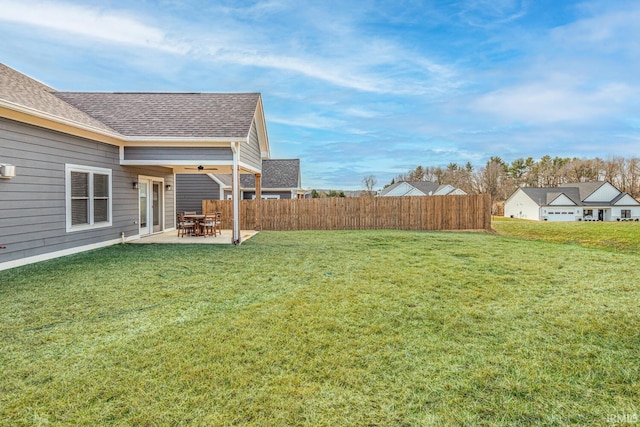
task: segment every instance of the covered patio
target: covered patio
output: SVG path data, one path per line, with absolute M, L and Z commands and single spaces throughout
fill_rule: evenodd
M 167 231 L 146 236 L 143 236 L 139 239 L 131 240 L 127 243 L 140 244 L 233 244 L 233 230 L 229 229 L 223 229 L 221 234 L 215 237 L 211 236 L 189 236 L 179 237 L 176 230 Z M 259 232 L 255 230 L 240 230 L 239 235 L 242 241 L 249 239 Z
M 231 216 L 231 234 L 225 233 L 216 239 L 226 239 L 225 243 L 241 244 L 244 234 L 240 229 L 240 175 L 253 175 L 255 179 L 256 195 L 261 193 L 262 160 L 271 157 L 261 97 L 259 93 L 240 93 L 228 94 L 206 93 L 90 93 L 72 92 L 59 95 L 68 103 L 83 111 L 91 111 L 93 116 L 123 136 L 119 144 L 119 165 L 137 176 L 132 186 L 139 191 L 138 215 L 139 233 L 130 240 L 153 238 L 163 231 L 175 230 L 176 208 L 175 174 L 208 174 L 217 173 L 230 175 L 233 205 Z

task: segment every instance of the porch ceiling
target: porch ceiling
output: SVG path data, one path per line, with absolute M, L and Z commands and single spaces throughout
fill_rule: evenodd
M 181 165 L 166 164 L 157 166 L 172 169 L 175 174 L 232 174 L 232 165 L 209 165 L 203 164 Z M 240 168 L 240 174 L 254 174 L 257 172 L 241 167 Z M 143 166 L 149 166 L 148 164 Z

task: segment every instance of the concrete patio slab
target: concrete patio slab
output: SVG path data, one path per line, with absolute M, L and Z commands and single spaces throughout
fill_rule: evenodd
M 140 244 L 232 244 L 232 230 L 222 230 L 222 234 L 215 237 L 209 236 L 190 236 L 178 237 L 176 230 L 173 230 L 142 237 L 139 239 L 129 241 L 129 243 Z M 251 230 L 241 230 L 240 236 L 242 241 L 244 241 L 254 236 L 259 231 Z

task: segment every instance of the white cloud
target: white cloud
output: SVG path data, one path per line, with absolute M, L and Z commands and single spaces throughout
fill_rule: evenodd
M 31 0 L 14 1 L 8 0 L 0 0 L 0 20 L 35 26 L 109 42 L 145 47 L 177 53 L 181 53 L 186 50 L 186 46 L 170 42 L 162 30 L 146 24 L 123 12 L 111 11 L 95 7 L 83 6 L 60 2 Z
M 478 98 L 471 107 L 477 111 L 485 112 L 509 121 L 530 124 L 547 124 L 561 122 L 589 122 L 595 119 L 610 119 L 621 113 L 629 100 L 637 96 L 639 90 L 622 83 L 604 83 L 595 88 L 582 87 L 568 78 L 528 83 L 498 90 Z
M 386 84 L 382 84 L 379 80 L 361 75 L 355 76 L 351 74 L 340 72 L 340 66 L 335 63 L 332 67 L 328 64 L 322 64 L 317 61 L 299 57 L 287 56 L 281 56 L 248 51 L 221 52 L 214 52 L 215 58 L 241 65 L 254 66 L 278 69 L 297 73 L 310 77 L 325 81 L 335 85 L 370 92 L 384 93 L 393 90 Z
M 595 89 L 581 88 L 567 78 L 554 81 L 545 81 L 520 85 L 495 91 L 485 95 L 476 100 L 471 107 L 476 110 L 497 116 L 505 120 L 531 124 L 546 124 L 560 122 L 586 122 L 605 117 L 610 118 L 620 111 L 629 97 L 635 97 L 637 91 L 627 85 L 616 83 L 605 84 Z
M 269 122 L 274 123 L 283 124 L 289 126 L 299 127 L 312 129 L 325 130 L 335 130 L 344 126 L 344 122 L 340 120 L 324 117 L 318 114 L 310 113 L 311 114 L 299 115 L 295 117 L 287 116 L 286 118 L 269 116 Z
M 468 25 L 485 28 L 505 24 L 518 19 L 522 17 L 526 14 L 528 6 L 528 1 L 524 0 L 465 0 L 462 4 L 462 9 L 459 15 Z
M 200 23 L 163 21 L 163 27 L 150 25 L 131 12 L 103 7 L 81 5 L 56 0 L 0 0 L 0 20 L 38 27 L 74 36 L 79 36 L 119 44 L 143 47 L 175 53 L 189 53 L 195 56 L 206 57 L 219 63 L 266 68 L 282 71 L 328 83 L 335 86 L 369 93 L 403 95 L 427 94 L 437 96 L 459 86 L 451 69 L 382 38 L 370 37 L 360 32 L 357 25 L 337 20 L 321 27 L 310 11 L 282 1 L 274 0 L 258 2 L 247 8 L 212 7 L 220 13 L 215 31 Z M 299 19 L 297 34 L 288 38 L 283 36 L 281 29 L 257 26 L 254 21 L 245 19 L 266 14 L 272 17 L 279 13 L 291 12 L 291 19 Z M 310 33 L 304 29 L 310 26 L 314 28 Z M 180 41 L 174 37 L 179 31 Z M 310 8 L 317 13 L 318 9 Z
M 555 45 L 565 46 L 567 48 L 585 50 L 592 52 L 596 48 L 606 50 L 629 50 L 636 53 L 640 52 L 637 41 L 640 36 L 640 28 L 637 24 L 640 20 L 640 5 L 634 3 L 631 7 L 598 13 L 591 17 L 582 19 L 554 30 L 552 36 Z

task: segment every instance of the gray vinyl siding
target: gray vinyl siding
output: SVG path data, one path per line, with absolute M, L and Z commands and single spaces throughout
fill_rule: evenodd
M 206 175 L 190 174 L 178 174 L 176 177 L 176 212 L 195 211 L 200 214 L 202 210 L 202 200 L 219 200 L 220 194 L 219 184 Z
M 174 185 L 172 170 L 159 167 L 123 167 L 119 165 L 118 147 L 60 133 L 0 118 L 0 163 L 9 163 L 16 166 L 16 177 L 10 180 L 0 179 L 0 245 L 7 247 L 0 250 L 0 263 L 103 242 L 121 238 L 121 231 L 127 236 L 139 234 L 138 223 L 138 192 L 131 186 L 140 174 L 164 178 L 166 184 Z M 112 169 L 112 226 L 81 231 L 66 232 L 65 173 L 65 164 L 71 164 Z M 174 227 L 173 191 L 165 191 L 165 228 Z
M 261 158 L 261 152 L 258 140 L 257 132 L 254 119 L 252 124 L 248 140 L 248 142 L 242 145 L 240 152 L 240 161 L 259 170 L 261 170 L 262 163 Z
M 139 147 L 125 147 L 124 152 L 124 160 L 136 160 L 151 161 L 153 160 L 166 161 L 182 160 L 187 161 L 233 161 L 232 152 L 230 147 Z

